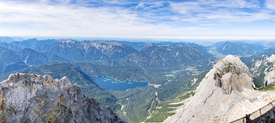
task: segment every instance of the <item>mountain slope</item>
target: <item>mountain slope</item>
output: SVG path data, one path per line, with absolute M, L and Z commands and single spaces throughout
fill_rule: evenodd
M 21 48 L 17 46 L 15 46 L 9 43 L 5 42 L 0 42 L 0 46 L 4 48 L 11 49 L 9 50 L 17 51 L 21 50 Z
M 244 61 L 250 69 L 250 71 L 253 75 L 253 77 L 255 84 L 257 87 L 261 87 L 267 84 L 269 84 L 275 82 L 275 55 L 274 55 L 260 54 L 262 55 L 257 55 L 245 58 L 242 58 L 242 61 Z
M 275 54 L 275 48 L 269 48 L 265 50 L 264 49 L 263 53 L 269 55 Z
M 0 36 L 0 41 L 5 42 L 11 42 L 17 40 L 11 37 L 5 36 L 4 36 Z
M 260 52 L 264 50 L 265 47 L 261 45 L 254 44 L 250 44 L 242 42 L 232 42 L 228 41 L 226 42 L 220 42 L 215 44 L 214 46 L 215 46 L 217 51 L 225 55 L 230 55 L 228 54 L 234 55 L 238 55 L 242 56 L 253 55 Z
M 147 43 L 141 42 L 136 42 L 122 41 L 114 41 L 117 42 L 122 43 L 128 46 L 133 47 L 135 50 L 140 51 L 138 50 L 146 44 Z
M 50 63 L 55 62 L 71 62 L 68 60 L 51 53 L 44 53 L 38 52 L 29 48 L 26 48 L 18 52 L 17 53 L 18 57 L 28 65 L 31 66 L 41 65 Z
M 35 48 L 33 49 L 43 52 L 48 52 L 56 54 L 62 57 L 76 62 L 83 61 L 90 62 L 99 60 L 118 59 L 122 58 L 122 57 L 137 51 L 133 48 L 125 45 L 121 43 L 114 42 L 94 41 L 86 41 L 82 42 L 71 40 L 60 40 L 55 43 L 50 45 L 45 45 L 47 46 L 42 45 Z
M 35 49 L 37 47 L 43 47 L 51 45 L 57 42 L 56 41 L 55 39 L 41 40 L 37 40 L 35 37 L 34 39 L 30 39 L 21 41 L 14 41 L 10 43 L 10 44 L 14 46 L 19 47 L 22 49 L 28 48 Z
M 115 79 L 122 82 L 131 81 L 144 81 L 144 79 L 148 79 L 149 78 L 145 75 L 144 70 L 138 67 L 133 67 L 115 66 L 103 66 L 97 65 L 90 63 L 75 63 L 74 66 L 86 74 L 91 76 L 92 77 L 100 77 L 102 76 Z
M 175 122 L 180 123 L 190 122 L 194 123 L 207 122 L 229 122 L 235 120 L 244 116 L 258 109 L 267 104 L 272 100 L 275 99 L 275 94 L 270 92 L 271 93 L 264 93 L 257 91 L 252 88 L 253 82 L 247 66 L 236 57 L 230 55 L 225 58 L 221 60 L 207 73 L 205 77 L 197 88 L 195 95 L 186 107 L 178 110 L 176 114 L 169 118 L 164 121 L 167 123 L 171 123 Z
M 147 49 L 139 49 L 142 51 L 135 53 L 131 54 L 121 59 L 120 63 L 126 65 L 130 66 L 149 67 L 161 67 L 182 66 L 188 66 L 204 64 L 204 65 L 209 63 L 209 61 L 213 60 L 213 56 L 211 54 L 207 53 L 196 47 L 188 46 L 176 45 L 156 45 L 152 44 L 149 47 L 147 43 Z
M 124 45 L 123 43 L 113 42 L 95 41 L 91 41 L 93 42 L 85 42 L 84 44 L 89 46 L 89 45 L 94 47 L 99 50 L 103 53 L 109 57 L 109 59 L 119 59 L 124 57 L 132 53 L 137 52 L 137 50 L 136 50 L 130 46 Z
M 57 79 L 53 80 L 50 75 L 41 76 L 37 75 L 21 74 L 17 73 L 15 74 L 11 74 L 8 79 L 0 84 L 1 107 L 0 116 L 1 117 L 0 122 L 11 122 L 15 123 L 24 122 L 76 122 L 99 123 L 104 122 L 123 123 L 124 121 L 119 118 L 112 110 L 100 104 L 93 98 L 90 99 L 84 96 L 80 88 L 71 84 L 69 79 L 65 77 L 59 80 Z
M 5 73 L 16 70 L 22 69 L 28 67 L 17 55 L 16 52 L 10 50 L 2 47 L 0 47 L 0 73 Z

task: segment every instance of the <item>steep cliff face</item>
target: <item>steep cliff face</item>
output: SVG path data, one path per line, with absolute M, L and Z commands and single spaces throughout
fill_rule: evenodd
M 268 54 L 255 55 L 250 57 L 243 57 L 241 60 L 247 65 L 250 70 L 250 71 L 252 74 L 255 85 L 259 88 L 267 85 L 268 84 L 275 82 L 275 55 L 266 53 Z
M 73 86 L 68 78 L 64 77 L 61 79 L 57 79 L 53 80 L 50 76 L 46 75 L 44 76 L 24 74 L 20 73 L 11 74 L 8 79 L 0 83 L 0 122 L 11 122 L 15 123 L 20 122 L 54 122 L 79 123 L 83 122 L 87 123 L 104 122 L 114 122 L 121 123 L 125 122 L 118 117 L 111 109 L 100 104 L 93 98 L 89 99 L 83 95 L 81 90 L 78 86 Z
M 247 66 L 236 57 L 229 55 L 223 59 L 218 62 L 206 75 L 196 90 L 196 93 L 192 99 L 186 107 L 177 110 L 176 114 L 168 118 L 165 122 L 168 123 L 175 122 L 182 123 L 193 122 L 191 123 L 214 122 L 220 122 L 218 121 L 229 122 L 235 120 L 248 114 L 256 110 L 265 105 L 269 102 L 275 98 L 274 93 L 272 92 L 266 92 L 262 93 L 253 89 L 253 84 L 252 79 Z

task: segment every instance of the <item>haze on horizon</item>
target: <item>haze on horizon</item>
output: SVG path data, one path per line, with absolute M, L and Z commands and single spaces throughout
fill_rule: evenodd
M 2 0 L 0 3 L 0 36 L 32 36 L 36 37 L 40 36 L 49 37 L 116 37 L 139 38 L 168 38 L 175 39 L 179 38 L 192 39 L 275 39 L 275 1 L 271 0 Z

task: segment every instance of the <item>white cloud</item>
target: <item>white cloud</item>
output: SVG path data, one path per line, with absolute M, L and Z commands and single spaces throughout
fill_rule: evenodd
M 199 23 L 201 25 L 211 25 L 214 23 L 218 23 L 239 22 L 251 22 L 261 20 L 269 19 L 273 20 L 275 18 L 274 17 L 270 11 L 262 10 L 258 8 L 260 8 L 258 0 L 252 0 L 248 1 L 244 0 L 198 0 L 200 1 L 192 2 L 180 2 L 182 3 L 175 2 L 171 2 L 170 5 L 172 9 L 173 10 L 178 13 L 180 13 L 180 15 L 182 19 L 180 20 L 187 22 Z M 243 8 L 253 9 L 253 13 L 247 10 L 240 10 Z
M 266 7 L 269 9 L 275 10 L 275 1 L 273 0 L 266 0 Z
M 108 4 L 116 4 L 109 6 L 99 6 L 87 5 L 85 0 L 79 0 L 74 4 L 67 4 L 75 1 L 69 0 L 55 0 L 63 4 L 52 4 L 52 0 L 36 0 L 39 2 L 29 3 L 18 3 L 18 1 L 4 1 L 0 2 L 0 35 L 11 35 L 15 36 L 26 35 L 49 36 L 99 36 L 97 37 L 108 36 L 162 36 L 166 37 L 170 36 L 181 37 L 179 36 L 198 35 L 225 35 L 228 33 L 238 34 L 238 31 L 234 30 L 236 32 L 229 32 L 222 30 L 213 30 L 217 27 L 221 27 L 224 28 L 229 27 L 231 23 L 248 23 L 261 20 L 274 20 L 274 16 L 270 10 L 262 10 L 258 8 L 257 0 L 250 0 L 249 2 L 242 0 L 221 0 L 224 2 L 220 2 L 217 0 L 199 0 L 195 2 L 168 2 L 158 1 L 154 2 L 142 1 L 136 6 L 126 7 L 122 5 L 130 2 L 126 0 L 109 0 L 99 1 Z M 240 8 L 258 9 L 253 12 L 242 11 L 238 9 Z M 88 2 L 99 2 L 95 0 L 88 0 Z M 140 9 L 143 11 L 138 11 Z
M 149 24 L 145 18 L 141 18 L 135 13 L 129 10 L 116 7 L 98 7 L 90 8 L 81 6 L 73 5 L 57 5 L 41 4 L 37 3 L 33 4 L 17 4 L 14 2 L 0 2 L 0 23 L 8 23 L 8 25 L 14 25 L 23 24 L 24 28 L 19 27 L 12 30 L 10 30 L 14 32 L 9 32 L 10 28 L 9 27 L 0 29 L 2 34 L 9 33 L 13 35 L 30 35 L 34 32 L 39 35 L 47 36 L 48 35 L 63 36 L 65 35 L 82 36 L 139 36 L 137 35 L 144 36 L 177 34 L 185 30 L 190 30 L 199 29 L 201 28 L 195 28 L 189 27 L 177 29 L 175 28 L 159 24 Z M 177 31 L 182 30 L 179 32 Z
M 170 5 L 174 11 L 178 12 L 182 14 L 189 14 L 195 12 L 202 12 L 207 11 L 206 9 L 202 8 L 198 2 L 190 2 L 176 3 L 170 2 Z
M 257 0 L 199 0 L 199 3 L 203 5 L 207 5 L 213 7 L 219 7 L 234 8 L 259 8 L 259 1 Z

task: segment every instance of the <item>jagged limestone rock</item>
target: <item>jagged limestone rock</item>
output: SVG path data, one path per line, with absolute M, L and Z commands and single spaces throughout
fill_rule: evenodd
M 253 84 L 252 79 L 247 66 L 237 57 L 230 55 L 219 61 L 208 73 L 197 88 L 196 93 L 190 102 L 184 107 L 177 110 L 175 115 L 170 117 L 163 122 L 168 123 L 203 123 L 209 122 L 211 123 L 224 122 L 226 123 L 235 120 L 255 111 L 265 105 L 269 103 L 270 101 L 275 99 L 275 92 L 261 92 L 254 90 L 252 86 Z
M 216 82 L 215 86 L 222 88 L 223 93 L 226 94 L 231 94 L 233 90 L 235 90 L 239 92 L 243 91 L 243 87 L 250 89 L 253 89 L 252 86 L 253 85 L 250 73 L 248 68 L 244 63 L 240 61 L 240 59 L 235 57 L 231 55 L 229 55 L 222 60 L 221 60 L 216 64 L 212 70 L 212 71 L 216 71 L 214 73 L 214 78 L 213 78 Z
M 275 82 L 275 55 L 273 55 L 269 56 L 264 54 L 252 59 L 251 59 L 250 63 L 251 61 L 250 70 L 254 77 L 261 81 L 257 82 L 262 86 Z
M 116 113 L 111 110 L 111 109 L 100 104 L 94 99 L 85 97 L 82 93 L 80 87 L 72 85 L 69 79 L 65 77 L 61 79 L 56 79 L 54 80 L 48 75 L 43 76 L 18 73 L 14 74 L 11 74 L 8 79 L 0 83 L 0 122 L 18 123 L 25 122 L 33 122 L 37 123 L 44 122 L 73 123 L 110 123 L 112 122 L 117 123 L 121 123 L 125 122 L 118 117 Z
M 268 82 L 266 83 L 269 84 L 275 82 L 275 64 L 274 66 L 275 60 L 275 55 L 271 55 L 266 61 L 269 61 L 265 64 L 269 64 L 269 67 L 266 68 L 264 72 L 265 73 L 264 82 Z

